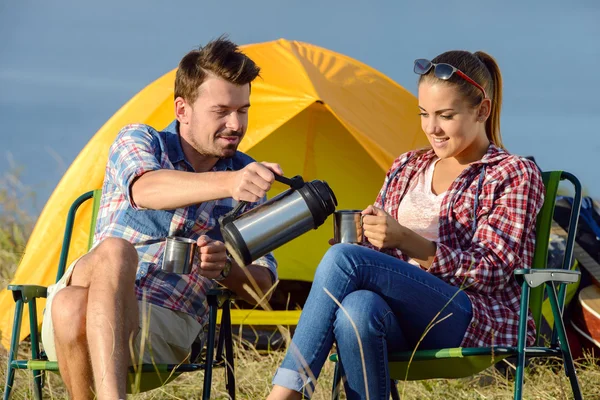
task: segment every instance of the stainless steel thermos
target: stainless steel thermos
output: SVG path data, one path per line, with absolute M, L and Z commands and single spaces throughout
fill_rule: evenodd
M 228 252 L 239 265 L 248 265 L 262 256 L 310 230 L 315 229 L 324 223 L 328 216 L 334 212 L 337 205 L 337 199 L 326 181 L 315 180 L 305 183 L 300 175 L 290 179 L 277 175 L 275 179 L 292 187 L 266 202 L 238 216 L 235 216 L 246 203 L 241 201 L 234 210 L 220 218 L 220 229 Z

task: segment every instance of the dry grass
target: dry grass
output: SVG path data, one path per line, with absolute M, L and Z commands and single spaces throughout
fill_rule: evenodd
M 15 271 L 24 251 L 26 242 L 33 226 L 33 220 L 24 209 L 24 204 L 35 199 L 31 191 L 20 183 L 18 171 L 0 176 L 0 289 L 5 288 Z
M 494 369 L 490 369 L 470 378 L 451 380 L 438 380 L 398 383 L 399 391 L 406 384 L 405 399 L 512 399 L 513 391 L 512 380 L 507 379 Z M 236 367 L 237 399 L 265 399 L 270 389 L 272 376 L 282 360 L 284 353 L 280 351 L 262 355 L 252 349 L 236 350 Z M 548 362 L 533 364 L 527 371 L 524 388 L 524 399 L 572 399 L 570 384 L 558 362 Z M 164 387 L 129 397 L 138 400 L 165 399 L 200 399 L 202 390 L 203 372 L 184 374 Z M 600 367 L 589 359 L 578 364 L 577 368 L 582 389 L 586 399 L 600 399 Z M 313 399 L 330 399 L 334 363 L 327 362 L 319 379 L 319 383 Z M 30 373 L 26 371 L 18 371 L 12 397 L 19 400 L 32 398 Z M 66 391 L 58 375 L 53 373 L 48 373 L 47 383 L 44 389 L 44 397 L 51 399 L 67 399 Z M 212 399 L 228 399 L 225 384 L 223 369 L 216 369 L 213 376 Z M 3 350 L 0 356 L 0 381 L 4 382 L 6 370 L 6 354 Z

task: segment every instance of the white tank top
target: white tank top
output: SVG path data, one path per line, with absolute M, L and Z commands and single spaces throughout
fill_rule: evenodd
M 439 241 L 439 223 L 440 207 L 446 192 L 441 193 L 437 195 L 432 192 L 432 182 L 433 172 L 439 159 L 436 156 L 430 163 L 424 171 L 418 175 L 416 184 L 411 185 L 399 205 L 398 210 L 398 219 L 399 223 L 418 234 L 427 239 L 435 242 Z M 420 265 L 415 261 L 411 259 L 408 261 L 415 265 Z

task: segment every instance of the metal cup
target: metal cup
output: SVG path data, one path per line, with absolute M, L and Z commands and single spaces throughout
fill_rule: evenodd
M 165 239 L 166 243 L 163 257 L 162 270 L 166 272 L 181 274 L 190 274 L 192 267 L 197 245 L 195 240 L 183 237 L 170 236 Z
M 334 240 L 338 243 L 362 243 L 364 239 L 361 210 L 339 210 L 334 213 Z

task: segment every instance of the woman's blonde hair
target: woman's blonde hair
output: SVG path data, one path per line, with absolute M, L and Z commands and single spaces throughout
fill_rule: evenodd
M 447 63 L 457 68 L 484 88 L 491 101 L 491 111 L 486 123 L 486 134 L 490 142 L 499 147 L 503 148 L 502 140 L 500 130 L 500 115 L 502 103 L 502 78 L 500 70 L 497 63 L 494 58 L 485 52 L 479 51 L 473 53 L 466 51 L 455 50 L 443 53 L 431 60 L 434 63 Z M 477 106 L 483 99 L 483 92 L 457 74 L 453 74 L 448 80 L 442 80 L 436 77 L 433 68 L 426 74 L 419 77 L 419 84 L 424 81 L 449 84 L 457 86 L 459 91 L 472 106 Z

